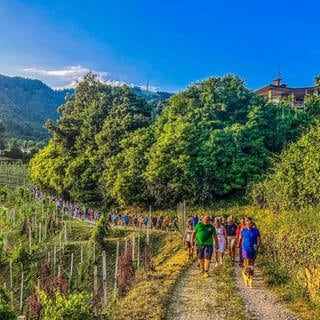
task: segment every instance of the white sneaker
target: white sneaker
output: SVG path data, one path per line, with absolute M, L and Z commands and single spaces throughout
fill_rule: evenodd
M 214 266 L 215 267 L 219 267 L 217 266 L 219 265 L 217 261 Z

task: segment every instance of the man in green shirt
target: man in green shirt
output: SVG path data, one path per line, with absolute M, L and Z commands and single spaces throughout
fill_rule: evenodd
M 210 223 L 210 217 L 206 215 L 203 219 L 203 222 L 199 222 L 195 227 L 192 236 L 192 243 L 196 242 L 197 248 L 198 256 L 200 267 L 200 272 L 204 274 L 205 277 L 209 276 L 208 271 L 209 271 L 210 263 L 213 252 L 213 240 L 215 243 L 215 247 L 217 250 L 219 246 L 218 239 L 216 233 L 215 227 Z

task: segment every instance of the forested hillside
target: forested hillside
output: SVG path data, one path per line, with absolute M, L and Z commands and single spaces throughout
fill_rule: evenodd
M 17 77 L 9 77 L 0 75 L 0 120 L 5 127 L 5 133 L 6 137 L 15 138 L 25 140 L 40 140 L 49 138 L 48 130 L 43 126 L 48 119 L 55 121 L 61 116 L 57 110 L 60 105 L 64 103 L 67 95 L 73 95 L 74 89 L 66 90 L 54 90 L 39 80 L 34 80 Z M 143 90 L 139 87 L 133 87 L 131 90 L 151 103 L 153 103 L 157 112 L 161 111 L 162 100 L 169 98 L 172 94 L 165 92 L 152 92 Z
M 20 77 L 9 77 L 0 75 L 0 120 L 3 122 L 6 129 L 6 136 L 24 139 L 40 140 L 49 137 L 48 132 L 43 126 L 47 119 L 51 119 L 56 120 L 59 116 L 57 109 L 58 106 L 65 102 L 65 97 L 69 90 L 64 90 L 60 91 L 54 90 L 38 80 L 25 79 Z
M 161 113 L 155 116 L 153 107 L 125 86 L 120 88 L 110 87 L 99 82 L 92 74 L 88 74 L 75 90 L 75 95 L 60 108 L 62 115 L 57 125 L 51 122 L 48 126 L 53 135 L 47 147 L 32 160 L 30 170 L 32 181 L 42 187 L 73 198 L 82 203 L 99 203 L 103 200 L 104 205 L 138 206 L 147 207 L 151 204 L 161 207 L 171 207 L 185 199 L 191 204 L 209 204 L 219 199 L 237 194 L 243 195 L 248 185 L 261 179 L 271 164 L 271 158 L 290 142 L 295 141 L 317 116 L 318 97 L 308 97 L 306 111 L 294 110 L 285 101 L 280 105 L 269 104 L 262 98 L 250 92 L 240 78 L 230 75 L 220 78 L 214 78 L 192 85 L 186 90 L 171 97 Z

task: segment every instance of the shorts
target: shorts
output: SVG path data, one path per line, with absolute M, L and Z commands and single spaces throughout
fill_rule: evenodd
M 255 259 L 257 255 L 257 251 L 253 248 L 242 248 L 242 255 L 243 259 L 249 259 L 253 260 Z
M 219 247 L 216 249 L 214 246 L 213 252 L 218 253 L 216 252 L 220 253 L 224 253 L 226 249 L 226 242 L 224 238 L 223 239 L 219 239 Z
M 185 241 L 185 248 L 187 249 L 192 247 L 191 244 L 191 242 L 189 241 Z
M 227 236 L 227 240 L 229 248 L 230 247 L 235 247 L 236 243 L 236 237 L 234 236 Z
M 213 245 L 197 245 L 197 247 L 198 259 L 202 259 L 211 260 L 213 252 Z

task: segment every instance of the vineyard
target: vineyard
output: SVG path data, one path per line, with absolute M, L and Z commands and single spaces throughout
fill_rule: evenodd
M 110 304 L 114 304 L 118 297 L 124 294 L 130 286 L 130 280 L 135 272 L 141 268 L 146 269 L 151 267 L 150 252 L 146 243 L 151 243 L 155 254 L 157 250 L 155 244 L 164 239 L 164 234 L 160 232 L 156 233 L 143 232 L 139 230 L 111 229 L 106 219 L 102 218 L 97 225 L 79 220 L 74 219 L 57 209 L 56 203 L 49 198 L 35 199 L 34 194 L 25 187 L 20 187 L 12 191 L 5 186 L 0 189 L 0 279 L 4 289 L 3 295 L 7 298 L 9 303 L 16 314 L 25 314 L 31 319 L 36 319 L 40 311 L 39 299 L 44 307 L 55 291 L 62 295 L 68 295 L 69 299 L 73 297 L 82 297 L 88 306 L 89 314 L 99 316 L 111 314 Z
M 23 186 L 28 185 L 29 181 L 26 165 L 23 164 L 18 162 L 13 162 L 1 161 L 0 159 L 0 187 L 5 186 L 5 185 L 12 190 L 16 188 L 18 186 Z

